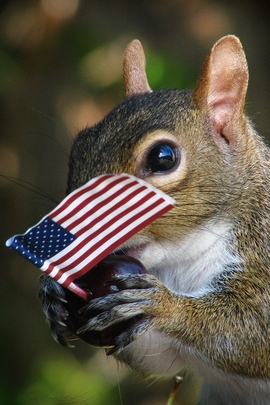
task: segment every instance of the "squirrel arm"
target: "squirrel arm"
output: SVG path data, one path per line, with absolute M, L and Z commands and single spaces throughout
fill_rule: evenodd
M 95 300 L 89 305 L 102 313 L 88 322 L 85 329 L 105 328 L 111 323 L 134 316 L 142 315 L 142 324 L 145 324 L 145 329 L 151 328 L 161 331 L 167 335 L 178 340 L 180 344 L 186 345 L 199 357 L 211 365 L 225 371 L 252 377 L 270 378 L 269 345 L 269 319 L 262 309 L 268 306 L 262 302 L 267 284 L 263 284 L 262 279 L 256 287 L 250 280 L 255 278 L 248 276 L 245 271 L 239 271 L 231 280 L 227 280 L 220 288 L 199 297 L 184 296 L 173 293 L 161 282 L 153 276 L 148 274 L 144 275 L 124 277 L 119 278 L 118 285 L 124 291 Z M 146 331 L 142 325 L 139 334 Z M 128 343 L 134 339 L 130 338 Z
M 199 298 L 180 296 L 169 293 L 166 315 L 161 312 L 162 316 L 157 312 L 155 325 L 159 329 L 183 342 L 205 358 L 210 364 L 224 371 L 255 377 L 269 378 L 270 374 L 269 365 L 269 325 L 266 317 L 261 308 L 266 307 L 262 302 L 256 302 L 256 297 L 247 297 L 247 294 L 233 291 L 224 290 L 219 292 L 213 292 Z M 264 364 L 263 368 L 261 359 L 265 359 Z M 159 304 L 164 308 L 164 302 Z

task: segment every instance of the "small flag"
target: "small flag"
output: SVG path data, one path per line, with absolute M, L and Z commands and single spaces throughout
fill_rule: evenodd
M 38 224 L 32 227 L 24 234 L 16 235 L 6 241 L 6 245 L 18 252 L 65 287 L 71 290 L 83 298 L 87 300 L 87 293 L 72 282 L 86 273 L 110 253 L 141 229 L 145 227 L 173 207 L 174 202 L 172 198 L 150 184 L 129 174 L 105 174 L 92 179 L 84 185 L 71 193 L 50 213 L 43 218 Z

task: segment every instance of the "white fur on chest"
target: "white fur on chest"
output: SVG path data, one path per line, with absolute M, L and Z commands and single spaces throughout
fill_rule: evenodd
M 145 266 L 148 272 L 158 277 L 168 288 L 177 293 L 197 297 L 211 291 L 213 277 L 217 276 L 223 272 L 226 265 L 236 265 L 240 264 L 240 258 L 231 248 L 231 238 L 232 224 L 223 222 L 211 221 L 191 232 L 185 238 L 178 240 L 172 235 L 171 240 L 163 240 L 162 243 L 150 242 L 142 249 L 135 250 L 135 255 Z M 192 349 L 161 333 L 151 330 L 140 337 L 124 349 L 120 357 L 134 368 L 149 375 L 170 376 L 174 375 L 184 368 L 190 368 L 199 373 L 205 381 L 203 396 L 206 404 L 221 404 L 221 397 L 226 398 L 226 389 L 224 395 L 220 396 L 225 379 L 230 390 L 230 397 L 229 402 L 225 401 L 225 405 L 233 403 L 251 404 L 246 400 L 250 397 L 244 393 L 248 391 L 246 380 L 225 374 L 208 366 L 207 362 L 199 359 Z M 138 235 L 131 241 L 139 246 L 146 242 Z M 249 393 L 259 385 L 250 384 Z M 208 381 L 214 382 L 213 386 L 208 385 Z M 234 402 L 235 398 L 239 402 Z M 219 393 L 215 391 L 216 387 Z M 267 398 L 268 393 L 266 389 Z
M 211 282 L 214 277 L 222 272 L 226 264 L 238 263 L 240 259 L 230 250 L 230 234 L 231 228 L 230 224 L 210 221 L 179 241 L 172 236 L 172 240 L 165 240 L 161 243 L 151 242 L 147 244 L 145 248 L 132 251 L 135 256 L 144 264 L 148 272 L 156 276 L 169 288 L 176 293 L 195 296 L 199 296 L 211 290 Z M 150 374 L 169 375 L 176 373 L 183 367 L 192 366 L 192 351 L 183 347 L 180 343 L 156 331 L 149 331 L 127 347 L 124 352 L 132 359 L 131 363 L 133 367 Z M 133 244 L 140 246 L 142 243 L 139 234 L 130 240 Z
M 168 287 L 174 292 L 196 296 L 206 293 L 211 287 L 211 279 L 222 272 L 226 264 L 239 264 L 239 259 L 235 253 L 233 253 L 230 247 L 230 235 L 231 225 L 227 223 L 221 222 L 210 221 L 187 235 L 184 239 L 180 240 L 175 239 L 172 234 L 172 240 L 165 240 L 160 243 L 150 243 L 141 254 L 138 258 L 140 259 L 150 273 L 156 276 Z

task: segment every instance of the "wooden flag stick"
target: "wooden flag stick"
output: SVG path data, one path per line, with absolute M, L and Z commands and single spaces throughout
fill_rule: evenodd
M 173 405 L 174 400 L 177 393 L 182 383 L 183 379 L 184 378 L 178 375 L 174 377 L 174 385 L 170 393 L 169 398 L 167 404 L 168 405 Z

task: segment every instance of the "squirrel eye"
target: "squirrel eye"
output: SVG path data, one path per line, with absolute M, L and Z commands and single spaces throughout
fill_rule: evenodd
M 179 158 L 179 151 L 174 147 L 168 144 L 164 143 L 159 143 L 152 147 L 149 152 L 146 158 L 146 169 L 150 172 L 155 173 L 159 173 L 166 172 L 171 170 L 175 167 L 178 162 Z

